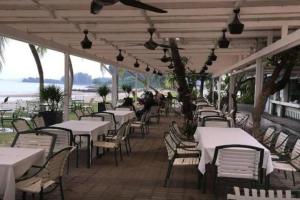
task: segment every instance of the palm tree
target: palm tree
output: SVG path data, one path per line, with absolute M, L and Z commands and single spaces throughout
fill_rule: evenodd
M 40 56 L 41 57 L 46 53 L 47 49 L 42 47 L 36 46 L 32 44 L 29 44 L 29 46 L 35 61 L 39 75 L 39 89 L 40 91 L 44 89 L 44 75 L 42 65 L 40 60 Z
M 6 40 L 8 39 L 2 36 L 0 36 L 0 71 L 1 71 L 5 61 L 4 56 L 4 52 L 5 46 L 8 41 Z

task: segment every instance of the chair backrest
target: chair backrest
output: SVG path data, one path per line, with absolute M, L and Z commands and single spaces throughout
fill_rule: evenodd
M 14 129 L 17 133 L 20 132 L 28 131 L 32 129 L 28 122 L 24 119 L 20 118 L 16 119 L 15 118 L 12 122 L 12 125 Z
M 45 178 L 47 181 L 47 177 L 50 180 L 55 180 L 59 177 L 62 177 L 67 159 L 70 153 L 74 148 L 69 146 L 62 149 L 54 154 L 48 159 L 44 169 L 42 170 L 47 173 L 43 173 L 42 171 L 43 176 L 47 176 L 46 177 L 42 177 Z
M 166 133 L 164 137 L 164 141 L 165 143 L 168 156 L 168 160 L 170 161 L 174 159 L 176 151 L 176 145 L 172 139 L 170 133 Z
M 297 139 L 297 140 L 293 148 L 291 155 L 291 163 L 296 167 L 299 169 L 300 169 L 300 139 Z
M 104 117 L 103 116 L 93 115 L 83 115 L 85 116 L 81 116 L 79 119 L 79 120 L 94 121 L 104 121 Z
M 77 109 L 74 111 L 77 118 L 77 119 L 81 119 L 79 118 L 85 115 L 84 114 L 82 110 L 81 109 Z
M 111 103 L 105 103 L 105 106 L 106 110 L 114 110 L 114 109 Z
M 17 133 L 13 141 L 11 146 L 14 147 L 25 148 L 29 148 L 44 149 L 45 153 L 45 157 L 48 158 L 51 156 L 54 149 L 55 144 L 57 136 L 55 134 L 44 132 L 33 130 L 29 131 L 28 131 Z
M 216 107 L 214 106 L 208 105 L 205 105 L 201 106 L 201 109 L 212 110 L 216 110 Z
M 263 138 L 263 142 L 266 146 L 270 147 L 271 145 L 271 143 L 275 134 L 273 133 L 275 133 L 275 129 L 272 127 L 268 127 L 265 132 Z
M 199 112 L 198 110 L 198 115 L 201 115 L 202 117 L 209 116 L 219 116 L 219 112 L 214 110 L 200 110 Z
M 43 117 L 40 115 L 35 115 L 32 119 L 32 121 L 34 125 L 35 128 L 39 128 L 46 127 L 46 124 Z
M 281 131 L 277 138 L 275 146 L 275 151 L 278 153 L 283 153 L 285 150 L 288 139 L 289 136 L 285 133 Z
M 72 130 L 64 128 L 58 127 L 47 127 L 49 128 L 44 128 L 38 129 L 39 131 L 49 133 L 56 135 L 56 140 L 55 145 L 53 151 L 53 152 L 57 152 L 69 146 L 73 146 L 75 144 Z
M 105 122 L 106 121 L 110 121 L 111 123 L 111 130 L 116 130 L 117 128 L 117 123 L 115 117 L 115 115 L 114 114 L 109 112 L 110 111 L 105 111 L 103 112 L 99 112 L 95 115 L 100 116 L 102 116 Z
M 126 132 L 126 128 L 128 124 L 128 122 L 127 122 L 123 124 L 122 124 L 120 128 L 118 130 L 116 135 L 116 139 L 115 142 L 119 144 L 121 141 Z
M 252 189 L 244 188 L 234 187 L 234 194 L 227 194 L 227 199 L 230 200 L 285 200 L 283 199 L 291 200 L 295 200 L 300 198 L 293 198 L 290 190 L 283 191 L 281 190 L 275 190 L 277 191 L 271 190 L 267 190 L 267 191 L 262 189 L 258 190 L 256 189 Z
M 238 178 L 248 179 L 255 180 L 261 180 L 262 176 L 262 168 L 264 153 L 264 149 L 253 146 L 243 145 L 238 145 L 232 144 L 234 145 L 224 145 L 216 147 L 212 163 L 213 165 L 217 166 L 217 177 Z
M 93 114 L 94 111 L 93 111 L 92 107 L 86 107 L 86 112 L 87 110 L 88 114 L 91 114 L 89 115 Z
M 201 124 L 205 127 L 220 127 L 227 128 L 231 127 L 231 123 L 230 122 L 227 118 L 220 116 L 207 116 L 203 118 L 202 121 L 203 124 Z

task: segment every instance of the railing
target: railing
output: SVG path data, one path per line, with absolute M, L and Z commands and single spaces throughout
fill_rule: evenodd
M 300 110 L 295 108 L 290 107 L 286 107 L 285 112 L 285 116 L 291 118 L 300 120 Z

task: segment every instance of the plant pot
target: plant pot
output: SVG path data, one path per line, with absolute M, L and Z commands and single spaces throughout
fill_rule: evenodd
M 61 111 L 42 111 L 44 112 L 39 112 L 39 116 L 40 114 L 43 118 L 45 122 L 46 126 L 50 126 L 55 124 L 60 123 L 63 121 L 63 112 Z
M 105 103 L 104 102 L 100 102 L 99 104 L 98 102 L 98 112 L 102 112 L 106 110 Z

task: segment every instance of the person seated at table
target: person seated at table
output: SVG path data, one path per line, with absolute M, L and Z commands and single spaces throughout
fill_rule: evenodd
M 158 105 L 156 101 L 155 103 L 154 97 L 152 93 L 153 92 L 147 91 L 146 91 L 144 95 L 144 99 L 142 101 L 144 106 L 143 109 L 137 111 L 136 114 L 138 119 L 140 119 L 144 112 L 148 111 L 150 110 L 152 106 L 157 105 Z

